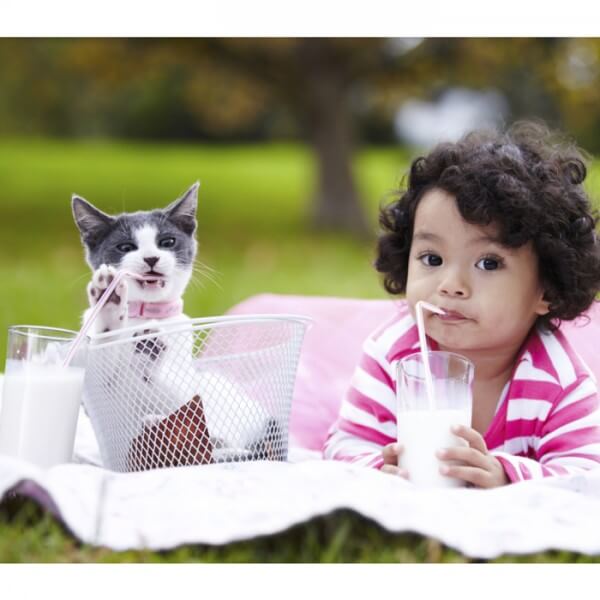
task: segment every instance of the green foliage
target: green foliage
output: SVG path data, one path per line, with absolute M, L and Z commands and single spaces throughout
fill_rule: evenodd
M 588 150 L 598 151 L 600 124 L 600 40 L 596 38 L 433 38 L 412 44 L 381 38 L 354 38 L 92 39 L 0 39 L 0 133 L 169 139 L 262 139 L 307 134 L 308 123 L 299 107 L 317 97 L 319 73 L 330 82 L 339 75 L 344 87 L 344 101 L 349 104 L 360 139 L 393 140 L 392 118 L 400 103 L 409 98 L 430 98 L 451 85 L 501 91 L 510 104 L 510 119 L 537 116 L 571 133 Z

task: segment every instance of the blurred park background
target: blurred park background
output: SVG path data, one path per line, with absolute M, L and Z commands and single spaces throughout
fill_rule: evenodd
M 411 158 L 441 139 L 454 139 L 473 127 L 509 124 L 520 118 L 538 118 L 567 133 L 592 155 L 600 151 L 600 39 L 579 38 L 289 39 L 16 39 L 0 38 L 0 276 L 2 295 L 0 318 L 0 366 L 4 363 L 6 326 L 21 323 L 77 328 L 86 305 L 85 288 L 90 275 L 71 214 L 70 195 L 78 193 L 108 213 L 163 207 L 200 179 L 198 275 L 186 294 L 186 312 L 193 317 L 220 314 L 246 297 L 263 292 L 379 298 L 386 297 L 372 266 L 379 206 L 393 198 Z M 86 560 L 67 538 L 60 537 L 61 549 L 44 554 L 35 550 L 45 534 L 25 538 L 21 527 L 1 546 L 0 559 L 13 560 L 16 537 L 31 550 L 27 560 Z M 329 560 L 379 560 L 382 537 L 374 533 L 373 549 L 344 554 L 350 529 L 341 527 L 332 539 Z M 387 555 L 393 560 L 424 560 L 411 545 L 401 541 Z M 593 159 L 587 189 L 597 199 L 600 183 Z M 307 560 L 323 558 L 318 549 Z
M 385 297 L 372 265 L 378 206 L 390 200 L 413 156 L 441 139 L 454 139 L 472 127 L 507 124 L 519 118 L 536 117 L 564 131 L 590 152 L 600 151 L 600 39 L 476 39 L 291 38 L 165 39 L 18 39 L 0 38 L 0 275 L 3 291 L 0 331 L 17 322 L 77 328 L 86 302 L 84 290 L 89 274 L 70 211 L 70 195 L 76 192 L 109 213 L 166 206 L 198 178 L 201 182 L 199 205 L 199 272 L 186 297 L 187 312 L 194 316 L 218 314 L 250 295 L 262 292 L 370 297 Z

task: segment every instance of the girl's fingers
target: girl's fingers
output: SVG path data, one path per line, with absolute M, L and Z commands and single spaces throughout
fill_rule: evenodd
M 440 473 L 448 477 L 460 479 L 477 487 L 483 488 L 494 487 L 494 483 L 491 474 L 487 471 L 476 467 L 464 466 L 442 465 L 440 468 Z
M 397 465 L 398 458 L 402 452 L 402 446 L 397 443 L 393 443 L 385 446 L 382 451 L 382 454 L 385 464 Z
M 451 447 L 438 450 L 436 453 L 437 458 L 444 461 L 458 461 L 461 463 L 466 463 L 466 465 L 475 467 L 486 470 L 489 470 L 489 462 L 487 459 L 487 455 L 483 454 L 479 451 L 469 447 Z
M 468 443 L 470 447 L 484 454 L 488 452 L 486 444 L 481 434 L 472 428 L 461 425 L 451 427 L 451 431 L 456 435 L 464 439 Z
M 381 468 L 381 471 L 408 479 L 408 472 L 404 469 L 398 466 L 398 458 L 401 454 L 403 449 L 402 445 L 397 443 L 393 443 L 383 447 L 382 454 L 384 460 L 384 464 Z
M 381 472 L 382 472 L 394 475 L 399 476 L 405 479 L 408 479 L 408 473 L 406 470 L 391 464 L 385 464 L 380 468 Z

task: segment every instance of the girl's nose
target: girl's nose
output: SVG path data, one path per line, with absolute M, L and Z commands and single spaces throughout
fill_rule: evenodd
M 441 282 L 438 288 L 439 295 L 446 296 L 464 298 L 468 297 L 470 294 L 470 290 L 467 282 L 456 273 L 447 273 L 447 275 Z

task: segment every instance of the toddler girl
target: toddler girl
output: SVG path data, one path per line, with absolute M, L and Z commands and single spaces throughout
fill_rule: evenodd
M 410 478 L 397 464 L 403 447 L 396 443 L 396 368 L 398 360 L 420 350 L 414 308 L 421 299 L 445 309 L 445 316 L 425 312 L 425 325 L 430 349 L 457 352 L 474 362 L 472 428 L 461 426 L 453 429 L 469 446 L 438 450 L 441 473 L 479 487 L 491 487 L 526 479 L 574 473 L 600 465 L 600 404 L 594 377 L 558 329 L 561 320 L 572 320 L 590 307 L 600 286 L 600 246 L 595 233 L 596 219 L 582 185 L 587 169 L 577 148 L 557 142 L 542 125 L 521 122 L 504 134 L 475 131 L 456 143 L 441 144 L 411 164 L 407 190 L 380 214 L 383 233 L 378 242 L 377 270 L 383 274 L 385 289 L 393 294 L 406 294 L 406 302 L 392 321 L 383 325 L 364 342 L 363 355 L 324 448 L 324 457 L 358 463 Z

